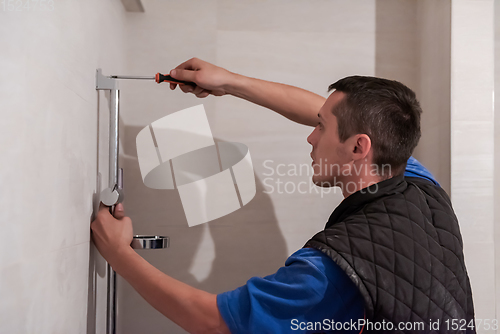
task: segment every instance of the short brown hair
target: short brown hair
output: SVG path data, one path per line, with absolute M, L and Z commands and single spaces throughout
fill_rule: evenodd
M 421 135 L 420 120 L 422 110 L 414 92 L 403 84 L 397 81 L 365 76 L 350 76 L 337 81 L 329 86 L 328 91 L 335 90 L 345 93 L 345 96 L 332 111 L 337 118 L 340 141 L 344 142 L 350 137 L 357 134 L 367 134 L 371 139 L 373 150 L 373 162 L 384 172 L 384 166 L 391 166 L 391 175 L 381 174 L 385 178 L 403 173 L 406 167 L 406 163 L 417 145 Z

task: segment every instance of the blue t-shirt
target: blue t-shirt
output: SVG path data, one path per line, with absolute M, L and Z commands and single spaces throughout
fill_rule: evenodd
M 234 290 L 217 295 L 218 308 L 231 333 L 268 333 L 272 334 L 291 333 L 317 333 L 321 331 L 330 332 L 324 323 L 331 325 L 331 321 L 343 322 L 364 317 L 363 299 L 355 285 L 339 266 L 335 265 L 330 257 L 315 249 L 309 248 L 302 248 L 290 256 L 285 263 L 275 274 L 264 277 L 254 277 L 248 280 L 245 285 Z M 307 330 L 307 323 L 321 322 L 321 329 L 317 324 L 315 330 Z M 359 333 L 358 330 L 351 333 Z
M 217 305 L 222 317 L 226 323 L 232 334 L 249 333 L 269 334 L 292 333 L 359 333 L 358 319 L 364 319 L 364 311 L 363 298 L 354 284 L 343 270 L 326 255 L 320 251 L 312 248 L 302 248 L 291 255 L 286 261 L 284 267 L 279 268 L 276 273 L 265 277 L 254 277 L 248 280 L 246 284 L 232 291 L 225 292 L 217 295 Z M 414 158 L 409 158 L 404 176 L 425 178 L 437 185 L 439 185 L 430 172 Z
M 416 159 L 412 156 L 408 159 L 404 175 L 404 176 L 413 177 L 418 177 L 426 179 L 430 181 L 436 185 L 440 186 L 440 185 L 435 179 L 433 175 Z

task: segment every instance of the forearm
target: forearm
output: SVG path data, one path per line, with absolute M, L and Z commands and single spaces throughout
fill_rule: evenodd
M 194 288 L 167 275 L 154 267 L 145 260 L 132 249 L 130 248 L 113 261 L 112 265 L 113 269 L 125 279 L 147 302 L 164 315 L 190 333 L 229 333 L 217 307 L 216 295 Z
M 257 79 L 237 74 L 234 74 L 233 78 L 226 88 L 227 92 L 232 95 L 257 104 L 270 109 L 297 123 L 312 126 L 316 126 L 318 122 L 318 113 L 326 99 L 321 96 L 306 90 L 296 87 L 284 84 Z

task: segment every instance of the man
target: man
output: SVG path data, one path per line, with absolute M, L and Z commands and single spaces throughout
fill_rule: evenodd
M 103 204 L 92 226 L 94 243 L 106 260 L 155 308 L 190 333 L 271 333 L 368 332 L 378 330 L 385 332 L 475 332 L 472 293 L 463 257 L 461 234 L 449 198 L 432 176 L 411 154 L 420 137 L 420 107 L 413 92 L 399 82 L 376 78 L 355 76 L 342 79 L 328 87 L 334 91 L 327 99 L 299 88 L 242 76 L 203 61 L 193 58 L 170 72 L 171 77 L 196 83 L 196 87 L 182 85 L 181 90 L 201 98 L 211 95 L 219 96 L 230 94 L 271 109 L 296 122 L 316 127 L 307 140 L 311 144 L 314 173 L 313 182 L 322 187 L 339 186 L 345 198 L 333 212 L 323 230 L 311 238 L 304 247 L 290 256 L 273 276 L 251 278 L 244 286 L 217 296 L 191 287 L 166 275 L 150 265 L 131 248 L 132 232 L 131 220 L 123 215 L 123 205 L 118 205 L 114 218 Z M 453 327 L 451 321 L 465 322 L 467 326 Z

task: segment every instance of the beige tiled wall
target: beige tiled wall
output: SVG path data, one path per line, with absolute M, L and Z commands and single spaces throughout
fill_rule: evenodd
M 500 243 L 500 219 L 500 89 L 497 87 L 500 87 L 500 2 L 495 0 L 494 5 L 494 21 L 495 27 L 494 36 L 495 40 L 494 49 L 494 84 L 496 88 L 494 98 L 494 120 L 495 124 L 494 135 L 494 153 L 495 151 L 494 160 L 494 223 L 495 235 L 494 239 L 495 243 L 495 270 L 496 296 L 496 319 L 500 319 L 500 267 L 499 263 L 500 255 L 500 247 L 498 246 Z
M 54 11 L 29 10 L 12 1 L 14 12 L 0 6 L 0 154 L 0 223 L 4 239 L 0 246 L 0 333 L 87 333 L 87 328 L 90 227 L 93 195 L 96 189 L 97 94 L 95 90 L 95 69 L 101 66 L 109 71 L 122 71 L 124 9 L 119 0 L 107 1 L 54 1 Z
M 494 148 L 494 111 L 493 107 L 494 79 L 494 23 L 493 19 L 494 9 L 494 0 L 452 0 L 451 77 L 451 195 L 456 214 L 460 221 L 463 236 L 466 262 L 472 284 L 477 319 L 495 319 L 495 280 L 493 196 Z

